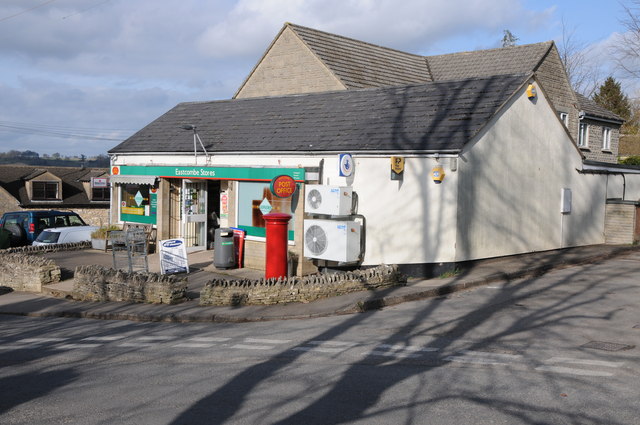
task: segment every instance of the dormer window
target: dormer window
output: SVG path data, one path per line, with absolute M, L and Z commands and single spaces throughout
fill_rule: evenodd
M 40 200 L 44 201 L 55 200 L 60 200 L 59 187 L 59 182 L 39 181 L 32 181 L 32 200 Z
M 91 201 L 109 201 L 110 199 L 110 188 L 97 188 L 95 187 L 91 189 Z

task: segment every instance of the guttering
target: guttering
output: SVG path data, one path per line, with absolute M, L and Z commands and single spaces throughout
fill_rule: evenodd
M 621 125 L 624 124 L 624 121 L 607 118 L 587 113 L 584 111 L 579 111 L 579 120 L 581 121 L 586 118 L 587 119 L 613 124 Z
M 607 165 L 606 163 L 593 163 L 583 162 L 582 169 L 578 169 L 577 171 L 582 173 L 601 174 L 640 174 L 640 168 L 630 168 L 630 166 L 625 166 L 614 164 Z
M 383 157 L 401 154 L 405 156 L 413 155 L 417 156 L 440 157 L 457 157 L 463 151 L 460 149 L 438 150 L 403 150 L 400 148 L 397 150 L 390 150 L 386 151 L 374 150 L 348 150 L 350 149 L 331 151 L 256 151 L 247 152 L 227 151 L 210 153 L 211 157 L 226 155 L 247 156 L 254 155 L 258 156 L 271 155 L 284 156 L 282 155 L 293 156 L 316 156 L 333 155 L 348 152 L 358 156 L 379 156 Z M 153 155 L 189 156 L 193 153 L 181 152 L 116 152 L 109 155 L 130 156 L 155 156 Z

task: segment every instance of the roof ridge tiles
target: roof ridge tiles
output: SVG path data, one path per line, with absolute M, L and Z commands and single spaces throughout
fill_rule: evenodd
M 549 47 L 555 42 L 552 40 L 548 40 L 548 41 L 511 46 L 504 47 L 500 47 L 488 49 L 481 49 L 465 51 L 457 52 L 446 53 L 435 55 L 430 55 L 422 56 L 427 59 L 438 57 L 454 55 L 469 55 L 482 53 L 501 52 L 506 52 L 509 50 L 513 50 L 518 49 L 522 50 L 525 48 L 531 48 L 534 46 L 543 47 L 541 46 L 545 45 Z
M 366 45 L 372 47 L 382 49 L 387 51 L 399 53 L 399 54 L 413 56 L 417 58 L 422 58 L 425 56 L 404 51 L 397 49 L 379 45 L 349 37 L 332 33 L 296 24 L 288 22 L 286 22 L 285 25 L 293 29 L 301 29 L 312 33 L 316 33 L 335 38 L 346 40 L 360 44 Z

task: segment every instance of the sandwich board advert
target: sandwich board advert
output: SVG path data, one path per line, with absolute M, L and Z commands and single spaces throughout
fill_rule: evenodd
M 184 272 L 189 273 L 189 267 L 185 243 L 184 239 L 176 238 L 175 239 L 161 240 L 159 244 L 160 250 L 159 254 L 160 258 L 160 262 L 161 274 L 182 273 Z

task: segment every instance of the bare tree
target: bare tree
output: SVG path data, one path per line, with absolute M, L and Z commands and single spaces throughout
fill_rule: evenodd
M 599 66 L 599 61 L 590 61 L 587 54 L 588 49 L 585 43 L 580 41 L 575 38 L 575 29 L 568 30 L 563 19 L 562 19 L 562 40 L 558 48 L 561 60 L 565 68 L 568 77 L 574 91 L 589 97 L 594 93 L 599 85 L 601 77 L 601 70 Z
M 622 34 L 618 43 L 613 49 L 617 64 L 624 72 L 634 77 L 640 77 L 640 0 L 631 0 L 629 5 L 622 4 L 624 11 L 624 17 L 621 22 L 627 30 L 624 34 Z

